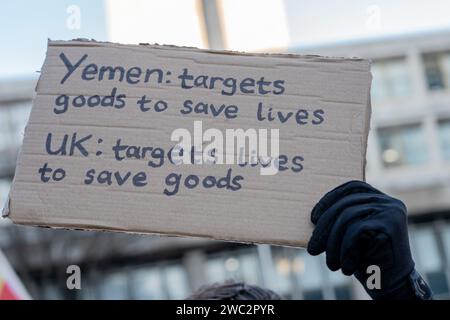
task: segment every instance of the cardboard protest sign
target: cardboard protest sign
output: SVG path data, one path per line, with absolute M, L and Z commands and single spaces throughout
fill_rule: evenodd
M 370 64 L 367 60 L 291 55 L 234 53 L 155 45 L 125 45 L 87 41 L 49 41 L 46 58 L 36 90 L 36 95 L 18 161 L 9 201 L 3 213 L 16 223 L 43 226 L 204 237 L 236 241 L 301 246 L 307 244 L 312 228 L 309 216 L 313 206 L 326 191 L 348 180 L 364 178 L 365 156 L 370 114 Z

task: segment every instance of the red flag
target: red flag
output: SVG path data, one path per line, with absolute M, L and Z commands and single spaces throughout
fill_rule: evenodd
M 0 281 L 0 300 L 20 300 L 20 299 L 12 290 L 7 283 L 1 280 Z
M 0 250 L 0 300 L 25 300 L 30 299 L 29 295 L 22 283 L 16 274 L 6 258 Z

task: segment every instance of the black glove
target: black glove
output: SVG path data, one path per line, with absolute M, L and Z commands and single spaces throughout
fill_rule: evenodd
M 311 220 L 316 226 L 308 244 L 308 252 L 312 255 L 316 255 L 326 252 L 326 264 L 333 271 L 340 269 L 346 275 L 354 274 L 373 299 L 431 299 L 431 291 L 425 282 L 415 270 L 409 244 L 407 225 L 407 209 L 402 202 L 381 192 L 364 182 L 358 181 L 350 181 L 330 191 L 316 204 L 311 213 Z M 367 268 L 373 265 L 379 267 L 381 279 L 379 288 L 374 287 L 376 282 L 372 276 L 375 270 Z

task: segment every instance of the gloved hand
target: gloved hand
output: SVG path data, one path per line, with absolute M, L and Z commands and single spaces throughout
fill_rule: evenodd
M 431 299 L 431 291 L 424 281 L 414 269 L 414 263 L 410 251 L 407 227 L 407 209 L 402 202 L 383 193 L 363 181 L 350 181 L 325 194 L 312 210 L 311 219 L 316 226 L 310 239 L 307 250 L 312 255 L 318 255 L 326 251 L 326 263 L 330 270 L 335 271 L 339 269 L 346 275 L 354 274 L 373 299 Z M 374 265 L 380 267 L 381 285 L 379 289 L 375 288 L 367 283 L 368 278 L 375 273 L 367 267 Z

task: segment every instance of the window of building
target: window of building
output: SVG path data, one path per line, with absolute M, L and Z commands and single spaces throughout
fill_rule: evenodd
M 343 275 L 340 271 L 336 272 L 330 272 L 326 265 L 324 255 L 317 257 L 310 256 L 305 250 L 273 247 L 273 255 L 275 267 L 275 278 L 273 282 L 275 285 L 274 290 L 287 298 L 294 299 L 316 300 L 319 299 L 348 299 L 352 298 L 351 283 L 351 279 Z
M 420 124 L 386 128 L 378 129 L 379 143 L 382 160 L 385 167 L 395 167 L 407 165 L 419 165 L 425 163 L 428 159 L 427 147 L 422 126 Z
M 226 274 L 224 266 L 224 262 L 222 258 L 218 258 L 214 259 L 208 259 L 208 261 L 206 267 L 207 279 L 208 281 L 223 282 L 226 280 Z
M 298 254 L 297 250 L 289 248 L 272 247 L 272 253 L 274 264 L 274 268 L 275 272 L 273 276 L 274 290 L 285 298 L 294 299 L 299 299 L 303 298 L 302 288 L 299 277 L 301 273 L 303 273 L 305 269 L 305 262 Z M 313 290 L 320 290 L 320 286 L 313 288 Z
M 10 180 L 8 179 L 0 179 L 0 212 L 4 206 L 6 202 L 9 191 L 10 185 Z M 1 221 L 1 218 L 0 220 Z M 0 223 L 1 225 L 1 222 Z
M 24 132 L 25 127 L 28 120 L 31 109 L 31 104 L 27 102 L 25 103 L 21 103 L 13 105 L 10 109 L 10 125 L 11 135 L 13 139 L 12 143 L 16 146 L 21 145 L 23 140 Z
M 61 294 L 60 288 L 54 283 L 50 282 L 47 282 L 40 285 L 40 297 L 41 299 L 50 300 L 60 300 L 64 298 Z
M 240 250 L 225 252 L 218 255 L 214 255 L 208 258 L 206 269 L 207 273 L 207 278 L 209 282 L 222 282 L 228 280 L 241 281 L 252 284 L 262 285 L 262 280 L 258 256 L 256 250 Z
M 334 293 L 335 299 L 340 300 L 348 300 L 352 299 L 352 295 L 351 280 L 348 276 L 343 275 L 341 271 L 339 270 L 340 271 L 333 272 L 329 272 L 329 276 L 331 284 L 334 289 Z
M 275 247 L 271 247 L 273 262 L 273 272 L 271 272 L 271 282 L 274 284 L 272 289 L 282 296 L 286 298 L 292 298 L 292 296 L 296 290 L 299 290 L 297 283 L 291 279 L 291 263 L 289 258 L 286 253 L 287 248 Z
M 131 273 L 131 279 L 132 295 L 134 299 L 150 300 L 161 299 L 167 299 L 163 285 L 162 278 L 159 268 L 153 267 L 144 267 L 136 270 Z
M 95 287 L 95 283 L 84 281 L 84 277 L 82 280 L 82 289 L 80 290 L 72 290 L 76 292 L 73 292 L 77 300 L 95 300 L 97 299 L 96 292 L 97 292 L 97 288 Z
M 163 270 L 164 278 L 167 289 L 168 294 L 170 299 L 183 299 L 187 297 L 190 292 L 188 281 L 188 277 L 185 268 L 180 264 L 175 264 L 165 267 Z
M 9 108 L 3 107 L 5 106 L 0 106 L 0 151 L 7 149 L 10 145 L 11 141 L 10 116 L 9 118 Z
M 409 73 L 408 66 L 405 58 L 392 58 L 390 59 L 378 60 L 373 63 L 371 70 L 373 76 L 372 89 L 371 95 L 374 101 L 404 97 L 405 97 L 411 94 L 411 76 Z
M 304 269 L 299 272 L 300 279 L 301 283 L 301 287 L 303 291 L 303 296 L 305 300 L 311 300 L 324 299 L 323 291 L 322 289 L 324 285 L 323 283 L 324 277 L 321 271 L 323 270 L 320 264 L 321 260 L 308 254 L 303 250 L 300 255 L 301 258 L 304 262 Z
M 439 90 L 446 89 L 450 88 L 450 52 L 441 52 L 437 53 L 430 53 L 423 56 L 426 78 L 429 91 L 430 90 Z
M 439 137 L 441 149 L 442 154 L 444 159 L 450 161 L 450 119 L 445 119 L 447 120 L 440 121 L 439 124 Z
M 117 272 L 111 273 L 100 279 L 99 284 L 99 294 L 101 299 L 110 300 L 124 300 L 129 299 L 128 292 L 128 281 L 127 274 L 118 270 Z
M 0 151 L 11 148 L 16 148 L 22 143 L 24 129 L 28 119 L 30 111 L 30 103 L 18 103 L 5 106 L 0 106 Z
M 418 266 L 419 271 L 425 278 L 432 289 L 437 298 L 443 298 L 448 297 L 449 291 L 449 285 L 444 266 L 443 252 L 441 252 L 438 242 L 438 236 L 432 225 L 425 225 L 415 228 L 412 233 L 414 258 Z
M 442 229 L 442 238 L 444 250 L 445 250 L 446 262 L 447 267 L 450 267 L 450 224 L 448 221 Z
M 11 182 L 10 179 L 0 179 L 0 215 L 6 203 L 8 196 Z M 11 240 L 8 233 L 4 232 L 5 231 L 0 231 L 0 245 L 9 243 Z M 3 227 L 11 224 L 12 223 L 10 219 L 1 219 L 0 217 L 0 227 Z

